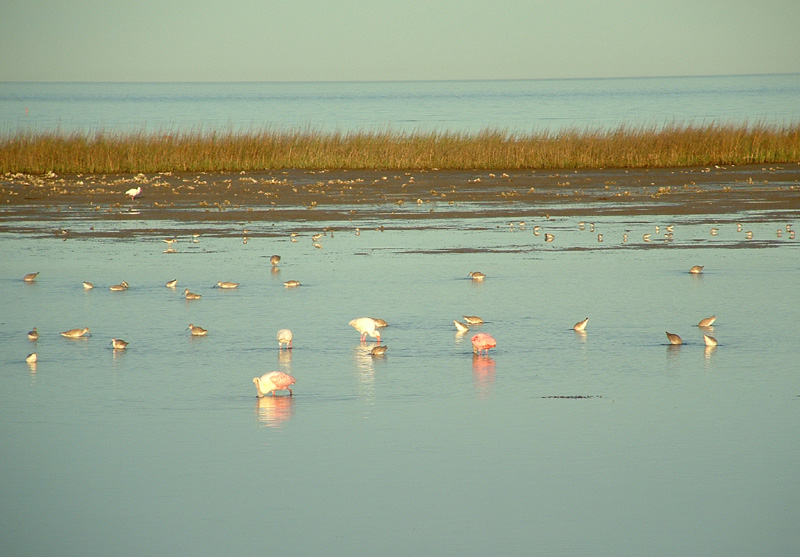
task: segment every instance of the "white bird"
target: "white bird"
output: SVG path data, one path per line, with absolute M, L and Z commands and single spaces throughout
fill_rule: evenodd
M 273 371 L 258 377 L 254 377 L 253 381 L 256 386 L 257 392 L 257 397 L 262 398 L 268 394 L 275 396 L 275 391 L 280 390 L 288 390 L 290 395 L 294 395 L 290 386 L 296 382 L 295 378 L 288 374 L 278 371 Z
M 718 343 L 716 338 L 708 335 L 703 334 L 705 345 L 710 347 L 717 346 Z
M 139 187 L 128 189 L 125 193 L 126 196 L 131 197 L 132 202 L 133 201 L 135 197 L 139 196 L 140 195 L 142 191 L 141 186 L 137 186 Z
M 287 329 L 280 329 L 277 333 L 277 339 L 279 343 L 279 349 L 282 349 L 283 345 L 287 345 L 288 350 L 292 348 L 292 344 L 293 334 L 291 330 Z
M 575 324 L 573 328 L 576 332 L 584 332 L 586 327 L 588 323 L 589 318 L 588 317 L 583 320 Z
M 378 343 L 380 343 L 380 333 L 376 322 L 373 318 L 367 317 L 361 317 L 350 321 L 349 325 L 355 328 L 361 335 L 361 340 L 363 343 L 366 339 L 366 335 L 370 335 L 372 337 L 377 339 Z
M 26 362 L 30 364 L 34 364 L 36 363 L 38 358 L 36 353 L 30 353 L 26 358 Z
M 456 328 L 458 333 L 466 333 L 469 329 L 468 325 L 467 325 L 456 320 L 452 320 Z

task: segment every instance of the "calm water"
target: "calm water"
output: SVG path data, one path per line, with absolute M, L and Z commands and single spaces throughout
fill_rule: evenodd
M 800 121 L 800 74 L 775 75 L 659 78 L 489 81 L 265 83 L 0 83 L 0 133 L 11 133 L 21 130 L 50 131 L 186 131 L 286 129 L 309 129 L 321 131 L 365 131 L 370 130 L 475 132 L 489 128 L 522 133 L 575 127 L 594 129 L 614 128 L 620 125 L 662 125 L 670 123 L 787 123 Z
M 528 222 L 525 231 L 494 219 L 439 220 L 432 229 L 398 221 L 382 233 L 367 219 L 321 239 L 323 249 L 312 248 L 310 236 L 327 223 L 242 224 L 254 232 L 249 242 L 208 233 L 193 245 L 188 226 L 170 255 L 159 238 L 67 240 L 0 234 L 0 443 L 1 505 L 0 552 L 5 555 L 328 554 L 791 554 L 800 549 L 800 446 L 796 441 L 800 417 L 800 353 L 795 322 L 800 311 L 798 242 L 775 232 L 798 219 L 751 213 L 738 216 L 755 235 L 748 242 L 732 222 L 714 215 L 650 222 L 643 218 L 595 218 L 595 233 L 569 219 Z M 472 357 L 469 338 L 456 336 L 452 321 L 465 314 L 481 315 L 499 346 L 486 357 Z M 364 315 L 387 319 L 385 358 L 373 359 L 347 322 Z M 297 377 L 295 396 L 257 400 L 251 378 L 277 368 Z M 697 321 L 714 313 L 718 348 L 706 351 Z M 274 333 L 285 326 L 295 331 L 294 351 L 280 353 Z M 644 234 L 673 223 L 674 242 L 642 242 Z M 90 339 L 68 341 L 57 332 L 87 325 L 93 333 Z M 533 223 L 557 234 L 552 245 L 532 233 Z M 206 338 L 192 338 L 185 329 L 190 322 L 210 330 Z M 128 350 L 116 354 L 108 344 L 113 336 L 130 341 Z M 211 289 L 218 280 L 239 281 L 237 291 Z M 275 252 L 284 256 L 279 272 L 271 273 L 268 257 Z M 664 330 L 680 334 L 686 345 L 669 347 Z M 585 337 L 571 330 L 573 323 L 590 316 Z M 186 286 L 204 297 L 188 303 L 179 294 Z M 489 275 L 480 285 L 465 278 L 472 269 Z M 85 229 L 102 224 L 79 218 L 68 227 Z M 107 287 L 125 279 L 132 287 L 114 294 Z M 40 341 L 28 342 L 24 332 L 38 325 Z M 23 361 L 32 350 L 40 356 L 35 369 Z M 695 263 L 707 266 L 700 277 L 686 273 Z M 31 271 L 42 272 L 32 285 L 20 279 Z M 300 289 L 283 288 L 288 279 L 301 280 Z M 175 277 L 180 282 L 174 292 L 163 285 Z M 84 292 L 81 281 L 93 281 L 96 289 Z

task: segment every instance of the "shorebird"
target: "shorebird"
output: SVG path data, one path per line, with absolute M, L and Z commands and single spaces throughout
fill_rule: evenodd
M 679 335 L 668 332 L 666 332 L 666 335 L 671 345 L 681 345 L 683 342 L 680 336 Z
M 279 343 L 279 350 L 282 349 L 283 345 L 287 345 L 287 349 L 292 349 L 292 344 L 293 334 L 291 330 L 287 329 L 280 329 L 277 333 L 277 339 Z
M 127 289 L 128 287 L 127 283 L 123 281 L 122 283 L 115 285 L 110 286 L 110 291 L 123 291 Z
M 123 350 L 126 348 L 129 343 L 121 339 L 112 338 L 111 343 L 111 344 L 115 350 Z
M 372 318 L 375 322 L 377 328 L 383 328 L 388 326 L 388 322 L 382 319 L 378 318 Z
M 38 358 L 36 353 L 32 353 L 26 356 L 26 362 L 30 364 L 34 364 L 37 362 Z
M 483 324 L 484 320 L 481 318 L 477 316 L 472 316 L 462 315 L 463 319 L 465 320 L 468 325 L 474 325 Z
M 170 248 L 174 242 L 175 243 L 178 241 L 177 238 L 173 237 L 174 238 L 162 239 L 162 242 L 166 243 Z
M 35 272 L 37 273 L 31 273 L 27 274 L 23 277 L 23 281 L 28 282 L 34 282 L 39 272 Z
M 202 328 L 203 327 L 196 326 L 190 323 L 186 330 L 190 330 L 192 336 L 206 336 L 208 332 L 207 330 Z
M 372 348 L 370 352 L 371 356 L 376 357 L 384 356 L 386 352 L 387 348 L 387 345 L 380 345 Z
M 298 287 L 302 284 L 298 281 L 296 280 L 291 280 L 284 282 L 284 286 L 288 288 Z
M 478 333 L 471 338 L 471 342 L 473 347 L 473 352 L 480 355 L 483 350 L 488 356 L 488 350 L 497 346 L 495 339 L 486 333 Z
M 651 234 L 647 233 L 643 235 L 643 241 L 646 242 L 650 242 Z
M 589 318 L 588 317 L 583 320 L 575 324 L 573 328 L 576 332 L 584 332 L 588 322 Z
M 85 281 L 82 283 L 84 289 L 89 290 L 94 288 L 94 286 L 91 282 Z
M 278 255 L 272 255 L 270 258 L 270 262 L 272 265 L 273 266 L 277 266 L 281 259 L 282 258 Z
M 202 295 L 190 292 L 188 288 L 186 289 L 185 289 L 183 293 L 185 298 L 188 300 L 195 300 L 199 299 L 203 296 Z
M 466 333 L 469 329 L 468 325 L 467 325 L 456 320 L 452 320 L 456 328 L 458 333 Z
M 226 282 L 218 281 L 214 287 L 218 287 L 224 289 L 234 289 L 238 287 L 239 283 L 230 282 Z
M 133 201 L 135 197 L 139 196 L 141 194 L 142 190 L 140 186 L 137 186 L 139 187 L 128 189 L 125 193 L 126 196 L 130 197 L 132 201 Z
M 600 232 L 597 236 L 598 243 L 603 241 L 603 234 L 601 233 Z
M 623 243 L 627 242 L 628 240 L 628 234 L 626 233 L 623 234 L 623 240 L 622 238 Z
M 79 338 L 90 333 L 90 331 L 88 327 L 84 328 L 79 328 L 71 329 L 67 331 L 61 332 L 60 335 L 69 338 Z
M 480 282 L 484 280 L 486 276 L 485 274 L 479 271 L 473 271 L 469 273 L 468 277 L 472 278 L 473 281 Z
M 296 383 L 295 377 L 279 371 L 273 371 L 258 377 L 254 377 L 253 381 L 256 387 L 258 398 L 262 398 L 268 394 L 275 396 L 275 392 L 279 390 L 289 390 L 289 396 L 293 396 L 291 385 Z
M 706 346 L 711 347 L 717 346 L 718 344 L 717 339 L 714 337 L 707 335 L 703 334 L 704 341 Z
M 539 236 L 539 234 L 541 227 L 537 225 L 533 227 L 533 232 L 535 236 Z
M 710 233 L 713 237 L 714 236 L 718 235 L 719 230 L 717 229 L 719 228 L 712 228 L 710 229 Z
M 364 342 L 367 335 L 377 339 L 377 342 L 380 343 L 380 332 L 375 320 L 369 317 L 363 317 L 354 319 L 349 322 L 349 325 L 355 328 L 361 335 L 361 341 Z
M 748 240 L 753 238 L 753 232 L 751 231 L 746 231 L 745 236 Z
M 737 231 L 740 232 L 742 231 L 743 227 L 741 223 L 737 223 Z
M 705 327 L 711 327 L 715 321 L 716 320 L 716 316 L 710 316 L 712 317 L 705 318 L 700 321 L 697 326 L 702 328 Z
M 702 271 L 704 267 L 703 265 L 694 265 L 689 271 L 689 273 L 694 274 L 700 274 Z
M 165 286 L 168 288 L 175 288 L 177 285 L 177 279 L 173 279 L 173 280 L 168 281 Z
M 545 241 L 548 242 L 552 242 L 554 239 L 554 235 L 549 233 L 545 233 Z
M 36 327 L 35 326 L 32 330 L 27 333 L 27 336 L 28 340 L 33 341 L 38 340 L 39 334 L 38 336 L 38 331 Z

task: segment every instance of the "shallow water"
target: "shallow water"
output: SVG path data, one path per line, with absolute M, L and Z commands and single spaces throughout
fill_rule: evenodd
M 751 241 L 720 215 L 681 217 L 655 222 L 643 217 L 593 217 L 582 229 L 572 217 L 520 222 L 486 218 L 437 220 L 434 226 L 394 220 L 382 233 L 369 218 L 335 227 L 314 249 L 309 236 L 329 223 L 244 223 L 253 234 L 248 241 L 208 226 L 195 245 L 187 227 L 170 255 L 160 237 L 62 239 L 1 233 L 0 422 L 3 524 L 0 528 L 0 554 L 250 554 L 267 549 L 279 554 L 432 554 L 547 553 L 726 554 L 791 553 L 800 547 L 797 427 L 800 423 L 800 349 L 796 340 L 798 245 L 784 230 L 790 220 L 753 213 L 738 215 L 755 236 Z M 469 336 L 456 336 L 452 319 L 479 314 L 499 345 L 486 357 L 472 356 Z M 347 321 L 360 315 L 386 318 L 386 357 L 372 358 Z M 297 377 L 294 396 L 257 399 L 251 378 L 277 368 Z M 706 350 L 697 321 L 714 313 L 718 348 Z M 280 352 L 274 334 L 285 326 L 295 331 L 294 350 Z M 88 325 L 89 339 L 65 340 L 57 332 Z M 64 225 L 72 229 L 109 225 L 83 219 Z M 207 338 L 190 337 L 189 322 L 209 329 Z M 685 345 L 669 347 L 664 330 L 682 335 Z M 241 282 L 236 291 L 211 288 L 219 280 Z M 570 327 L 589 315 L 586 335 L 577 335 Z M 111 350 L 112 336 L 131 342 L 124 352 Z M 184 287 L 204 295 L 198 302 L 182 299 Z M 473 269 L 489 275 L 482 284 L 466 278 Z M 278 271 L 270 271 L 269 255 L 283 255 Z M 123 279 L 131 285 L 125 293 L 108 290 Z M 35 325 L 41 336 L 34 344 L 24 334 Z M 40 358 L 34 369 L 23 360 L 33 350 Z M 20 279 L 31 271 L 42 272 L 32 285 Z M 699 277 L 686 272 L 694 264 L 706 265 Z M 662 239 L 668 224 L 675 224 L 673 239 Z M 187 225 L 149 222 L 154 229 Z M 288 279 L 300 280 L 300 288 L 284 288 Z M 176 290 L 163 286 L 177 277 Z

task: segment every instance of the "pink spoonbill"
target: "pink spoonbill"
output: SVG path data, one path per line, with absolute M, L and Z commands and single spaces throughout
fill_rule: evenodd
M 257 390 L 257 395 L 260 399 L 268 394 L 275 396 L 275 392 L 279 390 L 289 390 L 289 396 L 294 395 L 290 386 L 296 382 L 295 378 L 288 374 L 278 371 L 273 371 L 258 377 L 254 377 L 253 380 Z
M 480 355 L 483 350 L 488 356 L 488 350 L 497 346 L 496 340 L 493 337 L 486 333 L 477 333 L 470 339 L 473 347 L 473 352 Z

